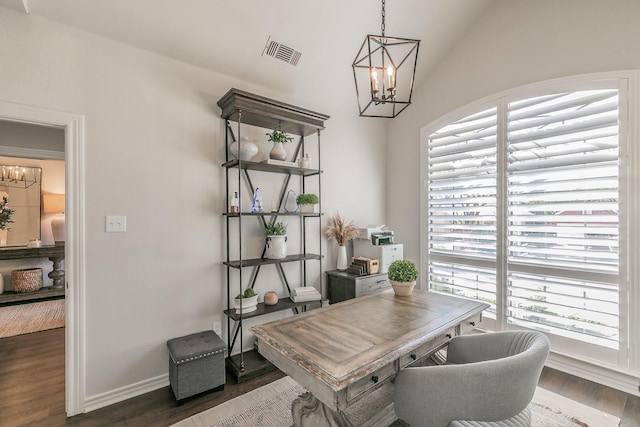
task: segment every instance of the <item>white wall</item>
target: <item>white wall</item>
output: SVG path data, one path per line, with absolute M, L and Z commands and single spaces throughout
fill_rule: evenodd
M 323 206 L 325 213 L 339 212 L 358 222 L 374 223 L 384 221 L 384 193 L 385 161 L 383 123 L 336 115 L 331 106 L 315 105 L 311 100 L 297 99 L 224 76 L 0 7 L 0 82 L 0 100 L 85 115 L 86 214 L 86 399 L 105 397 L 117 390 L 126 394 L 128 388 L 167 374 L 168 365 L 165 340 L 210 328 L 213 321 L 220 319 L 224 303 L 224 271 L 221 267 L 224 248 L 222 213 L 225 208 L 223 161 L 223 125 L 216 102 L 232 86 L 332 115 L 323 134 Z M 127 233 L 104 233 L 105 215 L 127 215 Z M 326 251 L 325 267 L 334 268 L 333 251 Z M 357 185 L 358 193 L 349 191 Z
M 387 177 L 388 199 L 387 221 L 395 229 L 399 240 L 405 242 L 405 257 L 418 261 L 420 256 L 420 151 L 420 129 L 449 112 L 469 103 L 510 88 L 561 77 L 616 70 L 640 69 L 640 26 L 636 25 L 640 12 L 640 3 L 636 0 L 614 0 L 610 1 L 590 0 L 496 0 L 484 13 L 430 75 L 426 77 L 415 93 L 416 101 L 408 110 L 390 124 L 388 131 L 388 145 L 389 173 Z M 574 360 L 563 362 L 563 369 L 618 388 L 628 379 L 619 379 L 613 371 L 595 372 L 598 368 L 591 365 L 581 365 Z M 636 385 L 624 390 L 630 393 L 637 393 L 637 378 L 625 383 Z M 559 367 L 557 354 L 555 361 Z
M 633 0 L 602 1 L 598 0 L 496 0 L 485 12 L 434 70 L 414 91 L 415 102 L 389 125 L 387 151 L 389 163 L 388 183 L 387 216 L 390 226 L 396 230 L 397 239 L 405 244 L 405 257 L 419 261 L 420 157 L 419 136 L 420 128 L 463 105 L 509 88 L 560 77 L 596 72 L 640 68 L 640 28 L 637 24 L 637 18 L 640 14 L 640 2 Z

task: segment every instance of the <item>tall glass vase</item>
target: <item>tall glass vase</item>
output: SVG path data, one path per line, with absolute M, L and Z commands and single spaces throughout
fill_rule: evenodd
M 345 271 L 348 267 L 347 250 L 346 246 L 342 245 L 340 245 L 339 247 L 338 245 L 337 264 L 337 270 L 341 271 Z

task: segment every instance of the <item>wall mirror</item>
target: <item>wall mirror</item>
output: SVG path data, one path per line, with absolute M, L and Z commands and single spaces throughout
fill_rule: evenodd
M 23 166 L 16 164 L 0 164 L 0 198 L 7 197 L 9 201 L 8 207 L 15 211 L 11 217 L 12 223 L 7 224 L 8 232 L 0 231 L 0 246 L 26 246 L 29 240 L 41 238 L 41 187 L 42 171 L 41 167 Z

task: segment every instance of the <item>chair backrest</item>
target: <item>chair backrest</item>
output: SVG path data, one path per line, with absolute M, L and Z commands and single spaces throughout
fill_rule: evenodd
M 400 372 L 396 380 L 396 394 L 394 403 L 397 416 L 415 426 L 443 427 L 456 420 L 481 421 L 498 421 L 505 420 L 523 411 L 531 401 L 549 350 L 549 341 L 544 334 L 533 331 L 509 331 L 482 334 L 466 335 L 453 338 L 448 345 L 446 365 L 414 368 L 408 368 Z

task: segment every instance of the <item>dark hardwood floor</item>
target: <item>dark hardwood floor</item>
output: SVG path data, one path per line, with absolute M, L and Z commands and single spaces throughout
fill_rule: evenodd
M 167 426 L 231 399 L 284 376 L 281 372 L 276 371 L 239 385 L 229 378 L 224 391 L 208 393 L 189 399 L 183 405 L 177 406 L 169 386 L 90 413 L 67 418 L 65 414 L 64 373 L 64 328 L 20 336 L 0 339 L 0 427 L 27 426 Z M 621 418 L 620 427 L 640 427 L 640 398 L 550 369 L 545 368 L 540 380 L 540 386 Z

